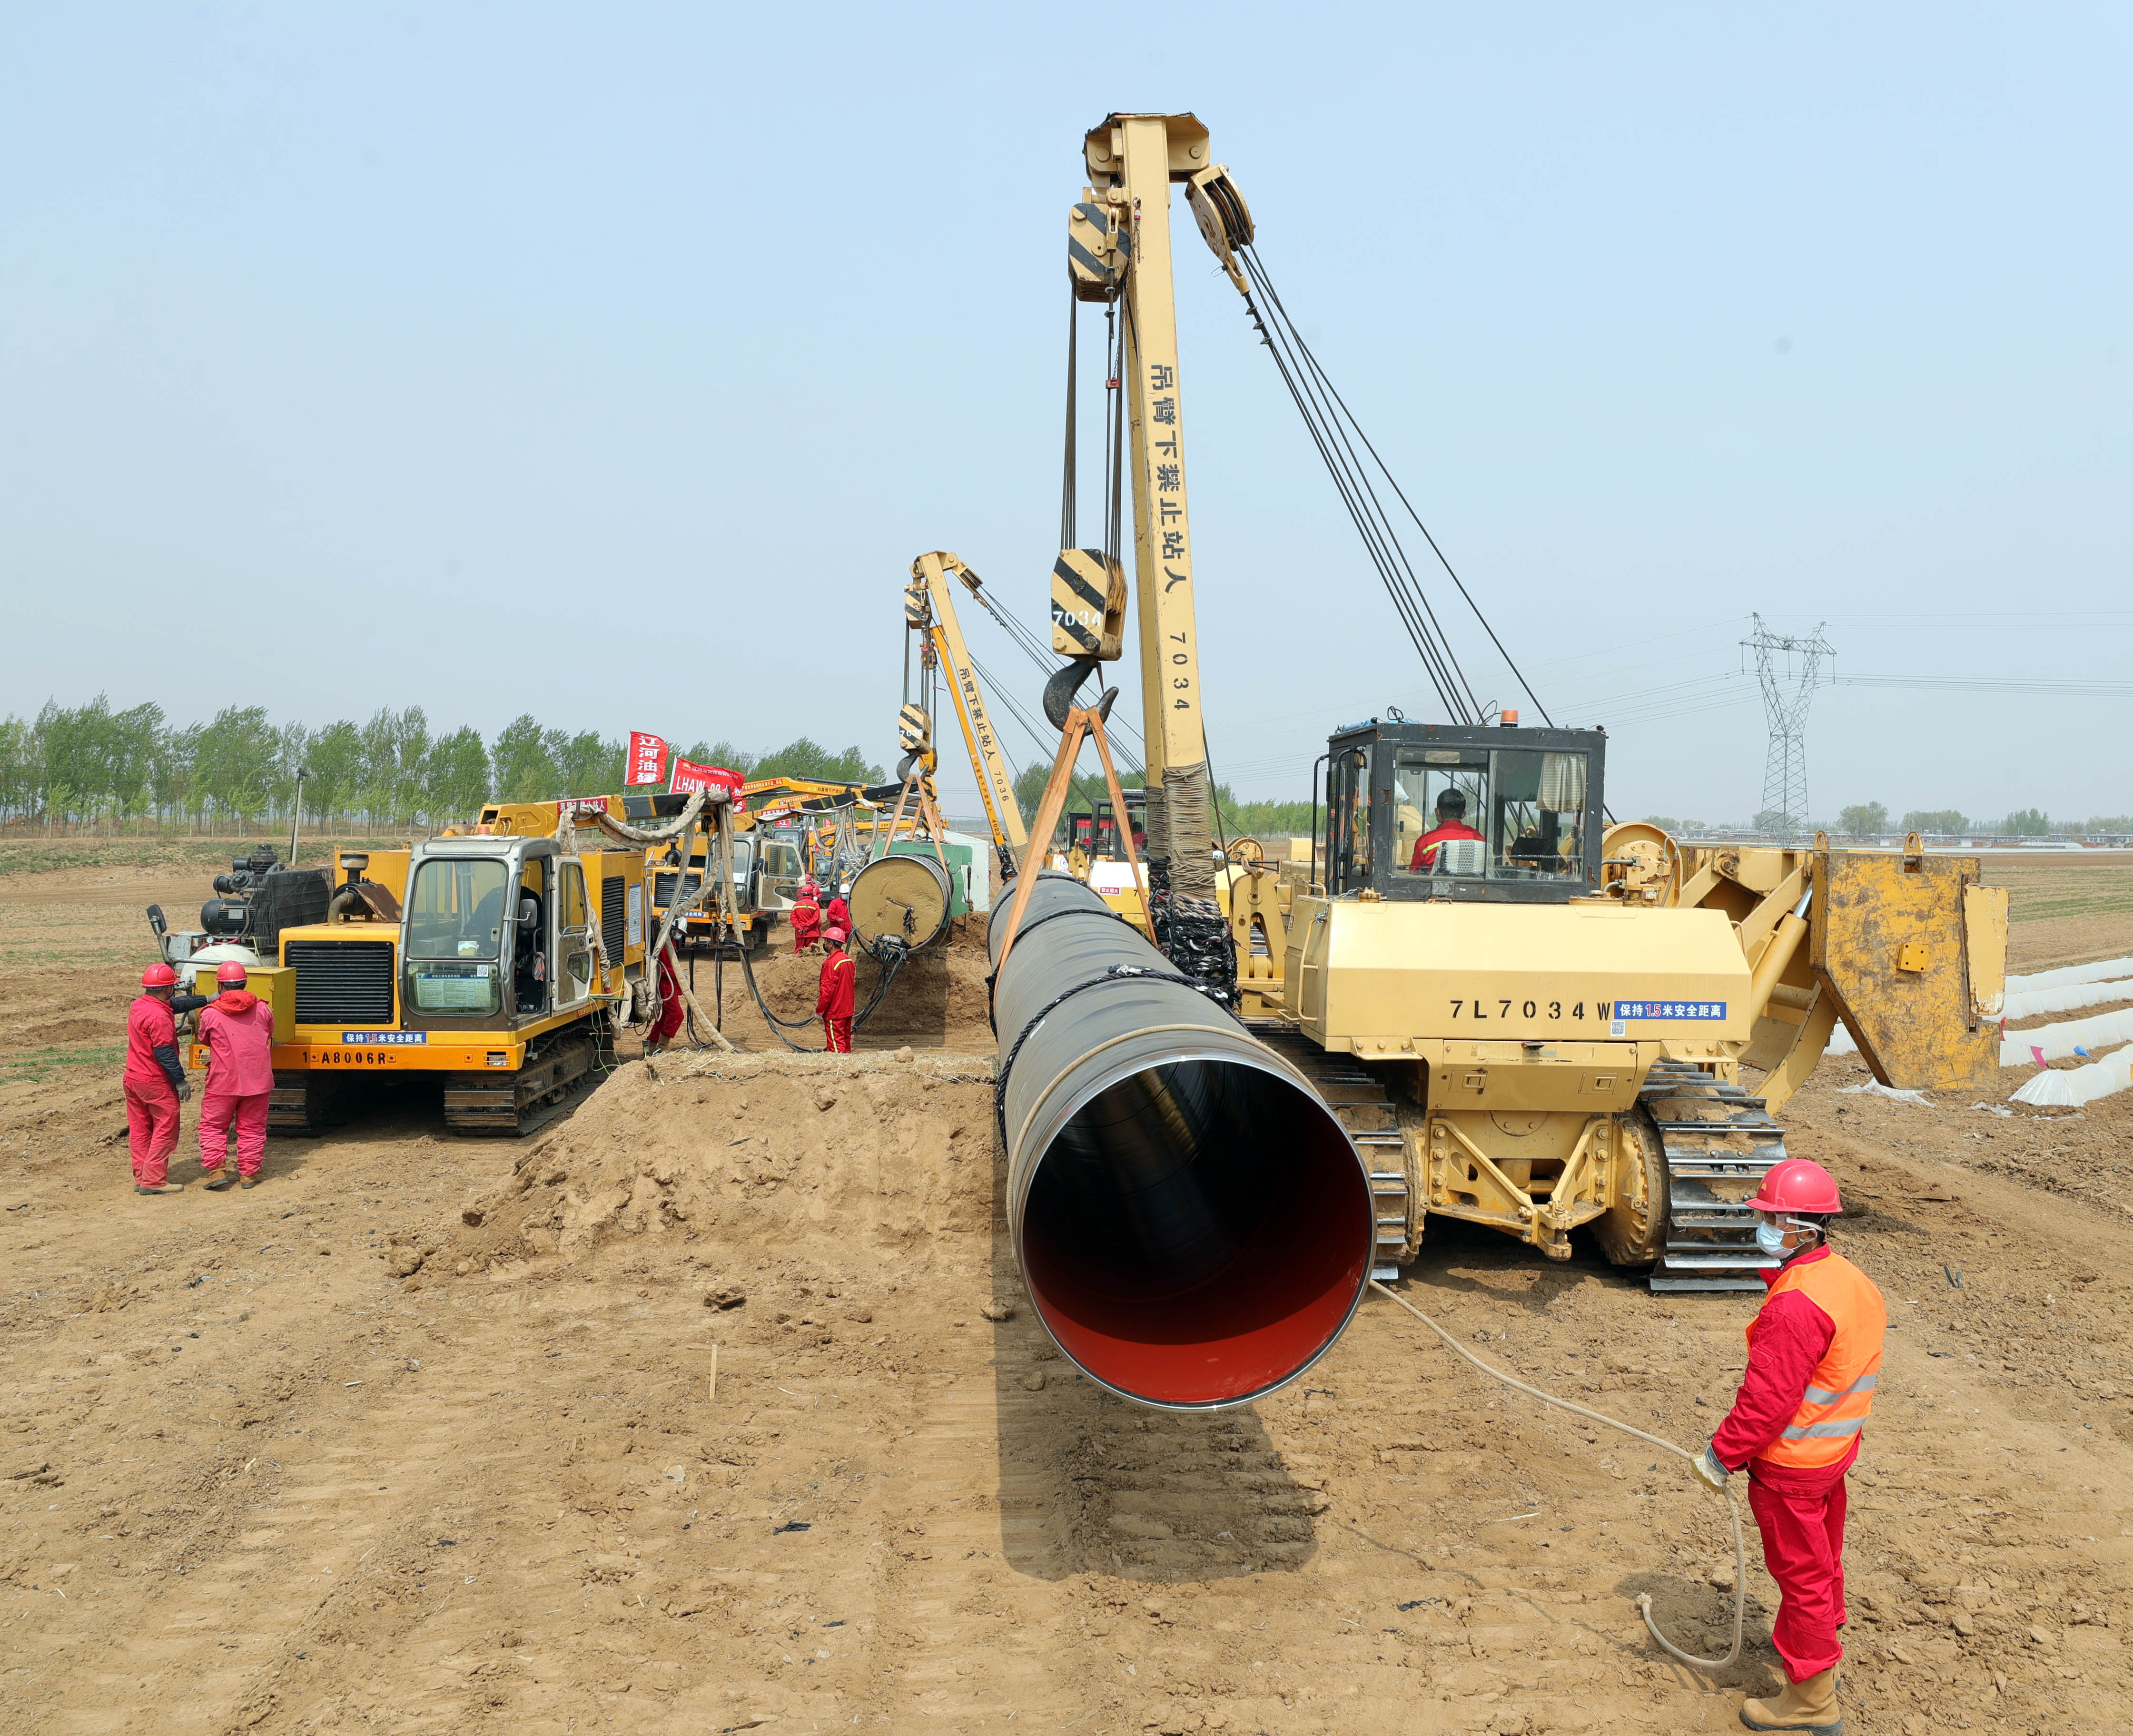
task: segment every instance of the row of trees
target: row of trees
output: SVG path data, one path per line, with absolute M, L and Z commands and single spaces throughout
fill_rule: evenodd
M 1308 832 L 1312 825 L 1312 805 L 1308 801 L 1238 802 L 1230 786 L 1218 783 L 1214 792 L 1224 834 L 1227 837 L 1299 835 Z M 1047 765 L 1033 764 L 1023 770 L 1014 784 L 1014 793 L 1026 825 L 1033 820 L 1051 771 Z M 1065 811 L 1094 811 L 1095 803 L 1107 799 L 1107 786 L 1100 770 L 1075 775 Z M 1120 770 L 1121 791 L 1142 787 L 1144 781 L 1140 772 Z
M 471 726 L 434 733 L 421 707 L 382 708 L 364 724 L 344 719 L 313 730 L 301 723 L 273 724 L 263 707 L 227 707 L 206 723 L 174 726 L 153 703 L 115 711 L 104 695 L 74 709 L 50 703 L 32 719 L 12 715 L 0 721 L 0 820 L 77 825 L 147 821 L 247 826 L 291 817 L 301 772 L 303 814 L 313 824 L 359 820 L 368 826 L 440 824 L 473 817 L 484 801 L 609 793 L 621 788 L 625 748 L 621 739 L 543 726 L 531 714 L 518 716 L 489 739 Z M 855 746 L 836 754 L 805 737 L 772 753 L 746 753 L 726 743 L 692 744 L 686 757 L 757 776 L 783 774 L 875 782 L 884 775 Z
M 2118 835 L 2133 832 L 2133 815 L 2096 816 L 2084 821 L 2052 820 L 2044 810 L 2034 808 L 2015 810 L 1998 820 L 1968 817 L 1959 810 L 1910 810 L 1895 819 L 1885 804 L 1873 802 L 1842 807 L 1832 831 L 1838 835 L 1860 839 L 1914 832 L 1924 834 L 1973 834 L 2005 837 L 2061 835 Z M 1710 831 L 1729 831 L 1733 828 L 1710 826 L 1702 821 L 1648 815 L 1644 820 L 1678 835 L 1692 837 Z M 1773 810 L 1756 815 L 1750 825 L 1756 833 L 1776 836 L 1786 829 L 1787 815 Z M 1809 822 L 1794 821 L 1790 829 L 1795 835 L 1810 834 L 1818 828 Z

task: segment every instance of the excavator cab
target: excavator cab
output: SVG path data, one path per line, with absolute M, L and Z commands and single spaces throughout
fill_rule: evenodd
M 1501 903 L 1558 903 L 1595 895 L 1601 890 L 1605 734 L 1598 731 L 1436 724 L 1375 719 L 1338 731 L 1328 741 L 1325 885 L 1330 896 L 1364 894 L 1389 900 L 1449 900 Z

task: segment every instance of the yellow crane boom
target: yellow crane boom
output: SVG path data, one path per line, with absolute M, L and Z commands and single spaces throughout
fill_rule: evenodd
M 1169 219 L 1171 185 L 1191 181 L 1211 165 L 1207 128 L 1190 114 L 1114 113 L 1086 135 L 1084 151 L 1090 183 L 1070 216 L 1070 274 L 1076 299 L 1124 305 L 1120 389 L 1125 393 L 1133 478 L 1131 486 L 1151 855 L 1169 858 L 1172 884 L 1180 894 L 1213 897 L 1211 795 L 1201 698 Z
M 913 561 L 905 599 L 907 627 L 922 638 L 922 661 L 944 670 L 1004 873 L 1013 875 L 1014 860 L 1028 839 L 1010 773 L 983 700 L 976 673 L 961 632 L 948 580 L 951 574 L 975 597 L 983 589 L 980 579 L 959 556 L 946 551 L 924 552 Z M 924 717 L 924 753 L 932 753 L 930 714 Z

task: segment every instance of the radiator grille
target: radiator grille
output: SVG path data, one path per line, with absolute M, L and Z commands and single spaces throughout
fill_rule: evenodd
M 394 945 L 388 941 L 338 942 L 291 940 L 286 944 L 286 963 L 296 971 L 296 1022 L 301 1024 L 390 1026 L 393 1018 Z
M 668 908 L 676 901 L 676 882 L 681 878 L 676 870 L 657 873 L 655 878 L 653 897 L 654 907 L 662 910 Z M 701 882 L 701 872 L 691 871 L 687 876 L 681 896 L 695 891 Z
M 626 939 L 625 928 L 627 909 L 625 882 L 624 876 L 606 876 L 602 882 L 600 919 L 603 948 L 608 965 L 611 968 L 622 964 Z

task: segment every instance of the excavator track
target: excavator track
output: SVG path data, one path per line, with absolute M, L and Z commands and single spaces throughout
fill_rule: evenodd
M 1664 1060 L 1656 1063 L 1639 1094 L 1639 1104 L 1654 1122 L 1664 1148 L 1668 1218 L 1664 1250 L 1648 1281 L 1652 1291 L 1761 1291 L 1760 1271 L 1774 1263 L 1755 1246 L 1756 1214 L 1745 1205 L 1770 1168 L 1787 1157 L 1782 1128 L 1769 1116 L 1765 1100 L 1689 1063 Z
M 1349 1055 L 1328 1053 L 1293 1027 L 1274 1021 L 1245 1021 L 1252 1032 L 1309 1080 L 1350 1135 L 1369 1168 L 1377 1244 L 1371 1277 L 1383 1282 L 1395 1279 L 1418 1238 L 1418 1214 L 1412 1211 L 1413 1192 L 1404 1164 L 1404 1138 L 1399 1128 L 1397 1110 L 1383 1082 Z
M 445 1075 L 443 1095 L 446 1126 L 457 1133 L 479 1137 L 523 1137 L 564 1113 L 595 1089 L 613 1063 L 611 1041 L 604 1020 L 595 1020 L 554 1035 L 530 1052 L 523 1066 L 512 1074 L 461 1073 Z
M 269 1102 L 268 1131 L 270 1136 L 317 1137 L 347 1118 L 345 1100 L 349 1081 L 319 1072 L 276 1070 Z

